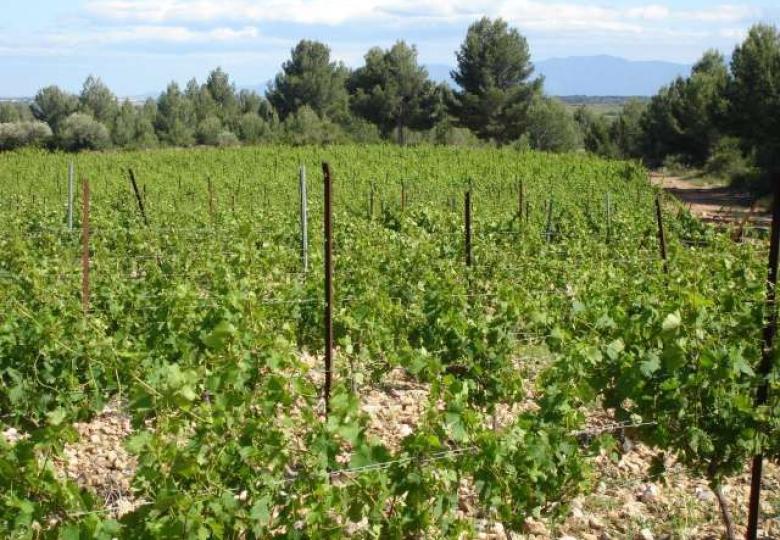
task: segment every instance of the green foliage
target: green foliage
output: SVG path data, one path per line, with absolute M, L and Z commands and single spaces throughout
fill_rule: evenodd
M 633 113 L 629 122 L 631 133 L 627 138 L 619 121 L 613 130 L 613 139 L 625 157 L 643 157 L 652 165 L 657 166 L 672 160 L 688 166 L 703 167 L 716 175 L 728 177 L 734 182 L 753 184 L 748 186 L 760 191 L 764 180 L 780 168 L 777 158 L 780 153 L 780 140 L 778 132 L 780 73 L 780 35 L 775 27 L 767 24 L 757 24 L 751 28 L 746 39 L 734 49 L 729 70 L 722 53 L 708 50 L 694 67 L 690 77 L 678 79 L 655 95 L 641 118 L 641 126 L 637 129 Z
M 199 123 L 197 131 L 197 140 L 199 144 L 211 146 L 217 145 L 218 137 L 223 131 L 223 125 L 221 120 L 215 116 L 208 116 Z
M 195 142 L 195 122 L 196 118 L 192 103 L 181 91 L 176 83 L 171 83 L 165 92 L 159 97 L 157 105 L 158 110 L 155 127 L 162 142 L 175 146 L 189 146 Z
M 612 139 L 619 152 L 620 157 L 625 158 L 638 158 L 644 156 L 645 142 L 645 132 L 642 124 L 647 110 L 647 105 L 637 100 L 633 100 L 624 106 L 611 128 L 611 133 Z
M 29 106 L 25 103 L 5 102 L 0 102 L 0 123 L 8 123 L 32 121 L 35 119 Z
M 466 128 L 462 128 L 455 126 L 450 122 L 445 120 L 437 123 L 432 130 L 432 142 L 437 145 L 458 146 L 480 146 L 480 140 L 473 132 Z
M 541 92 L 542 79 L 530 80 L 533 71 L 528 43 L 514 28 L 510 29 L 504 20 L 483 18 L 470 26 L 465 39 L 456 55 L 458 66 L 452 77 L 461 89 L 456 91 L 451 106 L 452 113 L 463 127 L 469 128 L 482 139 L 493 140 L 502 144 L 518 139 L 527 129 L 529 109 L 534 98 Z
M 780 155 L 780 136 L 778 136 L 778 125 L 780 114 L 780 34 L 774 26 L 759 24 L 752 28 L 744 42 L 735 49 L 732 57 L 731 68 L 733 79 L 730 85 L 728 94 L 731 102 L 730 115 L 735 134 L 742 138 L 749 146 L 757 151 L 759 160 L 762 166 L 773 171 L 780 170 L 780 163 L 777 156 Z
M 598 115 L 593 112 L 583 105 L 579 107 L 574 114 L 574 118 L 578 125 L 582 136 L 584 148 L 591 153 L 605 157 L 618 157 L 619 151 L 616 143 L 612 140 L 611 133 L 611 126 L 607 119 L 602 115 Z
M 764 413 L 753 406 L 758 379 L 755 372 L 760 356 L 761 299 L 764 287 L 753 271 L 740 265 L 741 254 L 729 249 L 728 239 L 713 240 L 713 251 L 697 255 L 712 271 L 705 274 L 675 270 L 671 278 L 675 284 L 674 288 L 667 287 L 662 275 L 637 277 L 630 290 L 606 289 L 595 283 L 594 292 L 580 299 L 564 340 L 556 346 L 563 356 L 549 376 L 572 384 L 587 383 L 580 391 L 582 396 L 603 398 L 605 407 L 614 407 L 619 419 L 647 422 L 651 424 L 638 430 L 637 436 L 649 444 L 673 453 L 694 472 L 717 486 L 728 476 L 738 473 L 756 449 L 771 440 L 764 426 Z
M 115 117 L 113 127 L 111 131 L 113 144 L 118 147 L 135 148 L 154 148 L 158 143 L 153 124 L 153 120 L 156 115 L 156 110 L 147 110 L 146 107 L 139 108 L 132 104 L 129 100 L 125 100 L 119 109 Z
M 47 124 L 40 122 L 12 122 L 10 123 L 0 123 L 0 150 L 10 150 L 27 146 L 41 146 L 47 143 L 52 137 L 52 132 Z
M 80 104 L 79 109 L 82 112 L 91 116 L 99 122 L 107 126 L 112 125 L 118 112 L 119 107 L 116 96 L 110 90 L 100 79 L 90 75 L 84 83 L 79 99 Z
M 240 144 L 239 138 L 234 133 L 225 130 L 219 133 L 216 139 L 216 145 L 220 147 L 236 146 Z
M 692 165 L 701 165 L 705 162 L 722 135 L 728 105 L 725 95 L 730 76 L 723 55 L 715 51 L 708 51 L 694 67 L 692 74 L 688 79 L 679 78 L 671 85 L 663 89 L 652 100 L 643 119 L 647 156 L 655 163 L 662 161 L 667 155 L 676 154 L 685 156 Z
M 111 137 L 107 127 L 90 116 L 83 113 L 74 113 L 65 120 L 62 124 L 58 138 L 60 144 L 64 149 L 72 151 L 89 150 L 100 150 L 108 148 L 111 144 Z
M 385 137 L 396 130 L 399 144 L 405 144 L 404 134 L 405 128 L 418 129 L 427 129 L 432 127 L 434 119 L 435 85 L 429 80 L 426 69 L 418 65 L 416 48 L 410 47 L 403 41 L 399 41 L 391 48 L 385 51 L 379 48 L 372 48 L 365 56 L 365 65 L 353 72 L 348 82 L 348 88 L 351 94 L 351 107 L 355 113 L 377 125 Z
M 12 446 L 0 444 L 0 504 L 0 536 L 101 537 L 344 537 L 345 529 L 363 521 L 365 534 L 381 537 L 473 536 L 473 523 L 458 516 L 458 486 L 464 481 L 476 486 L 476 511 L 502 521 L 509 531 L 521 532 L 526 517 L 564 511 L 566 502 L 587 485 L 589 452 L 574 437 L 582 422 L 569 386 L 577 377 L 541 384 L 526 375 L 526 359 L 548 335 L 550 348 L 566 344 L 573 309 L 589 289 L 619 305 L 613 294 L 655 270 L 634 250 L 653 245 L 652 192 L 640 167 L 571 153 L 559 156 L 508 149 L 431 147 L 407 149 L 389 146 L 206 148 L 70 155 L 29 151 L 0 154 L 0 186 L 11 195 L 0 208 L 11 232 L 0 240 L 0 386 L 0 431 L 13 426 L 31 437 Z M 70 423 L 92 417 L 112 396 L 123 400 L 133 419 L 134 434 L 124 445 L 139 460 L 132 490 L 145 504 L 117 521 L 101 510 L 105 501 L 55 475 L 49 462 L 63 458 L 63 444 L 75 437 Z M 329 420 L 321 417 L 322 243 L 310 241 L 310 273 L 300 276 L 297 171 L 301 163 L 309 170 L 311 227 L 322 219 L 314 172 L 326 158 L 335 174 L 336 305 L 334 383 Z M 428 388 L 418 425 L 395 446 L 381 440 L 370 428 L 359 399 L 367 385 L 380 386 L 398 369 Z M 80 302 L 79 237 L 63 230 L 62 185 L 40 178 L 60 178 L 70 159 L 92 183 L 92 308 L 85 316 Z M 464 269 L 461 211 L 464 173 L 474 176 L 474 267 Z M 507 411 L 527 394 L 550 398 L 493 430 L 493 410 Z M 143 184 L 150 225 L 144 227 L 124 172 L 129 163 Z M 613 194 L 613 241 L 606 247 L 600 204 L 608 190 Z M 534 207 L 521 223 L 515 215 L 517 177 L 525 179 L 525 197 Z M 555 198 L 554 237 L 546 240 L 547 216 L 541 209 L 550 196 Z M 690 233 L 688 221 L 671 218 L 670 237 Z M 755 294 L 743 284 L 762 281 L 747 276 L 734 284 L 733 294 Z M 752 257 L 733 257 L 735 268 L 752 268 Z M 313 110 L 300 109 L 305 120 L 323 122 Z M 407 198 L 403 211 L 397 195 L 403 179 Z M 689 273 L 698 273 L 698 263 L 683 258 Z M 374 193 L 374 215 L 368 216 L 369 188 Z M 584 324 L 575 337 L 586 339 L 592 327 Z M 591 260 L 590 265 L 570 265 L 567 258 Z M 538 336 L 536 348 L 528 349 L 527 336 Z M 631 261 L 615 265 L 612 254 Z
M 307 106 L 303 106 L 293 113 L 281 124 L 282 136 L 285 142 L 294 146 L 309 145 L 319 145 L 335 143 L 339 141 L 343 135 L 339 126 L 326 119 L 321 118 L 314 110 Z
M 558 100 L 547 98 L 536 98 L 530 108 L 528 114 L 528 135 L 532 148 L 543 151 L 562 152 L 573 151 L 579 148 L 582 143 L 579 127 L 572 115 L 564 104 Z
M 360 144 L 377 144 L 383 141 L 382 135 L 378 127 L 374 124 L 359 117 L 351 116 L 338 124 L 342 130 L 347 141 Z
M 282 69 L 267 92 L 267 98 L 274 107 L 283 121 L 303 107 L 307 107 L 321 117 L 327 117 L 331 119 L 340 119 L 346 114 L 348 105 L 348 96 L 345 84 L 349 74 L 347 68 L 340 63 L 330 62 L 330 48 L 320 42 L 301 40 L 291 52 L 291 58 L 282 65 Z
M 723 137 L 712 151 L 704 169 L 707 174 L 724 179 L 737 180 L 746 178 L 755 172 L 755 166 L 751 158 L 744 155 L 741 142 L 739 139 L 731 137 Z
M 239 110 L 239 103 L 235 86 L 230 80 L 229 75 L 220 68 L 218 68 L 210 73 L 205 84 L 205 89 L 217 105 L 219 114 L 221 119 L 226 125 L 231 126 L 237 118 Z
M 197 80 L 193 78 L 187 84 L 184 91 L 184 95 L 190 104 L 196 122 L 199 123 L 211 117 L 218 117 L 218 106 L 205 85 L 200 85 Z
M 246 113 L 239 119 L 239 127 L 238 131 L 241 141 L 252 144 L 264 142 L 271 142 L 274 136 L 272 126 L 256 114 L 250 113 Z
M 31 109 L 36 119 L 49 125 L 54 133 L 59 133 L 61 123 L 68 117 L 78 109 L 79 102 L 77 97 L 71 94 L 62 91 L 56 86 L 50 86 L 42 89 L 37 93 L 31 105 Z

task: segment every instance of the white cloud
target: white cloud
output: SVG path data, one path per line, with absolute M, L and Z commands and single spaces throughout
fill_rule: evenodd
M 659 5 L 649 5 L 628 9 L 625 15 L 629 18 L 634 19 L 641 19 L 651 21 L 659 21 L 668 19 L 671 14 L 670 10 L 667 6 Z
M 749 5 L 738 5 L 724 4 L 713 6 L 708 10 L 688 11 L 682 11 L 678 14 L 680 19 L 688 20 L 693 22 L 716 23 L 736 23 L 758 18 L 761 14 L 761 10 Z
M 150 45 L 143 50 L 156 54 L 197 50 L 204 54 L 210 51 L 253 52 L 273 49 L 286 51 L 303 32 L 290 33 L 284 24 L 339 26 L 338 33 L 319 28 L 312 33 L 333 47 L 334 56 L 354 63 L 361 58 L 368 46 L 412 35 L 426 61 L 431 61 L 428 47 L 436 43 L 436 61 L 447 61 L 462 38 L 462 28 L 481 16 L 502 17 L 530 38 L 535 50 L 560 50 L 565 46 L 569 54 L 601 51 L 619 54 L 624 50 L 643 51 L 649 44 L 648 56 L 664 47 L 688 46 L 692 49 L 719 46 L 727 47 L 744 36 L 748 24 L 762 15 L 762 10 L 742 4 L 717 4 L 705 10 L 686 10 L 668 0 L 648 0 L 646 4 L 624 6 L 617 0 L 597 0 L 584 4 L 570 0 L 183 0 L 86 0 L 79 24 L 60 25 L 51 31 L 0 35 L 0 55 L 6 56 L 26 50 L 35 53 L 66 54 L 69 49 L 99 53 L 130 50 L 117 44 Z M 450 25 L 459 29 L 436 32 L 428 39 L 426 30 Z M 366 29 L 377 29 L 369 44 L 363 36 Z
M 522 29 L 542 31 L 602 31 L 626 33 L 637 33 L 642 31 L 641 26 L 630 21 L 620 12 L 616 10 L 594 6 L 586 6 L 567 3 L 546 3 L 533 0 L 508 0 L 497 13 Z
M 88 0 L 86 7 L 87 13 L 103 21 L 116 23 L 172 25 L 215 24 L 228 21 L 254 24 L 270 22 L 333 25 L 360 22 L 380 23 L 402 21 L 406 23 L 423 22 L 456 23 L 469 21 L 483 14 L 502 16 L 520 27 L 545 31 L 568 30 L 597 30 L 639 34 L 647 23 L 673 20 L 677 22 L 732 23 L 756 17 L 758 11 L 750 6 L 729 4 L 715 5 L 706 10 L 697 11 L 683 10 L 656 3 L 627 8 L 603 7 L 597 4 L 581 5 L 570 1 L 546 2 L 539 0 L 256 0 Z
M 178 0 L 140 0 L 136 1 L 116 0 L 90 0 L 86 6 L 87 12 L 100 18 L 116 22 L 142 22 L 158 24 L 171 23 L 204 23 L 228 20 L 241 20 L 255 22 L 277 21 L 310 24 L 337 24 L 378 14 L 378 10 L 393 3 L 380 0 L 367 0 L 359 2 L 334 2 L 327 0 L 268 0 L 253 2 L 242 0 L 227 0 L 221 1 L 199 0 L 192 1 Z
M 255 27 L 247 27 L 236 29 L 225 27 L 221 27 L 205 30 L 195 30 L 182 26 L 163 26 L 139 25 L 119 28 L 89 29 L 78 32 L 60 32 L 48 35 L 47 39 L 52 45 L 61 46 L 74 46 L 90 44 L 96 45 L 138 42 L 150 42 L 180 44 L 194 43 L 237 42 L 260 38 L 260 31 Z

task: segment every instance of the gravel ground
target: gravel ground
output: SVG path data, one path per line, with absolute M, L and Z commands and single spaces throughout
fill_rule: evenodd
M 605 455 L 595 458 L 592 489 L 573 501 L 568 517 L 558 522 L 528 519 L 524 534 L 507 533 L 502 526 L 476 515 L 476 493 L 467 480 L 460 487 L 461 501 L 459 515 L 473 519 L 480 539 L 524 538 L 528 539 L 601 540 L 629 538 L 640 540 L 661 539 L 698 539 L 721 538 L 723 529 L 716 497 L 704 481 L 690 477 L 682 466 L 671 460 L 666 461 L 667 473 L 662 481 L 652 481 L 649 470 L 656 452 L 640 444 L 630 443 L 630 436 L 618 461 Z M 132 494 L 131 485 L 137 461 L 123 448 L 123 440 L 131 434 L 130 420 L 120 404 L 114 403 L 89 422 L 74 424 L 80 440 L 65 445 L 63 453 L 53 464 L 59 473 L 104 498 L 106 509 L 114 516 L 124 515 L 143 503 Z M 380 387 L 360 388 L 362 410 L 370 417 L 368 434 L 381 440 L 391 449 L 398 450 L 403 438 L 413 432 L 428 401 L 429 387 L 406 377 L 401 371 L 393 371 Z M 769 462 L 765 468 L 762 534 L 764 538 L 780 539 L 780 467 Z M 724 488 L 724 493 L 731 503 L 739 534 L 743 536 L 750 477 L 747 468 L 742 475 L 731 480 Z M 497 419 L 498 428 L 509 423 L 517 411 L 532 409 L 535 405 L 530 394 L 528 400 L 513 407 L 501 406 Z M 596 427 L 610 422 L 609 414 L 604 411 L 592 411 L 592 424 Z M 26 435 L 8 427 L 1 433 L 11 442 L 23 439 Z

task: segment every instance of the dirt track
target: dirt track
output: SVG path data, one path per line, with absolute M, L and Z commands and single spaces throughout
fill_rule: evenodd
M 705 221 L 724 224 L 741 223 L 747 216 L 747 222 L 755 226 L 768 226 L 771 221 L 771 217 L 766 208 L 757 203 L 753 209 L 754 197 L 749 193 L 722 186 L 715 186 L 697 185 L 690 181 L 677 177 L 653 174 L 650 180 L 656 185 L 663 187 L 665 191 L 674 196 L 689 208 L 691 212 Z

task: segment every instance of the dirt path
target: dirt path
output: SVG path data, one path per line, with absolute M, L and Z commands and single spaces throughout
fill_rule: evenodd
M 759 204 L 752 208 L 754 201 L 753 195 L 743 191 L 736 190 L 727 186 L 718 186 L 698 185 L 692 181 L 677 177 L 655 174 L 651 174 L 652 183 L 661 187 L 688 207 L 691 212 L 705 221 L 727 225 L 741 222 L 746 219 L 751 226 L 768 227 L 771 222 L 771 216 L 766 208 Z

